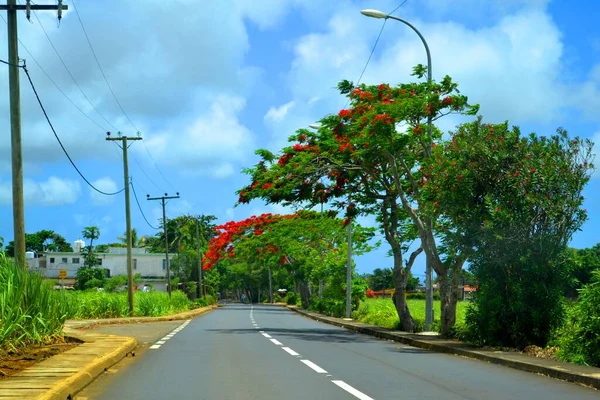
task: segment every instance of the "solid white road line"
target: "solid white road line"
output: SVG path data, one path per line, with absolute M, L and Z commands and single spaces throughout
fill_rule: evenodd
M 271 338 L 272 337 L 268 334 L 263 332 L 262 335 L 267 338 Z
M 156 349 L 160 348 L 160 345 L 153 345 L 149 347 L 151 348 L 149 349 Z
M 288 347 L 283 347 L 281 348 L 289 354 L 293 356 L 298 356 L 299 354 L 290 348 Z
M 282 345 L 282 343 L 275 339 L 270 339 L 270 341 L 277 345 Z
M 361 400 L 374 400 L 374 399 L 367 395 L 354 388 L 343 381 L 339 380 L 332 380 L 333 383 L 344 390 L 353 395 L 357 398 Z
M 328 372 L 317 365 L 308 360 L 304 359 L 303 359 L 300 361 L 318 373 L 326 373 Z

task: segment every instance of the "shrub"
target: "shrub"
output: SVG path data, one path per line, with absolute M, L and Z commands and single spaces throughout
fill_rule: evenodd
M 592 282 L 579 290 L 579 301 L 572 306 L 568 308 L 566 322 L 562 329 L 559 330 L 558 337 L 559 350 L 558 355 L 562 360 L 579 364 L 584 364 L 596 366 L 600 366 L 600 270 L 592 272 Z
M 426 300 L 426 293 L 422 292 L 417 292 L 413 293 L 407 293 L 406 296 L 405 296 L 407 300 Z
M 288 305 L 297 305 L 297 302 L 298 298 L 296 293 L 294 292 L 288 292 L 287 295 L 287 301 L 286 301 Z
M 123 288 L 127 283 L 127 276 L 123 275 L 118 275 L 112 277 L 107 280 L 104 286 L 104 289 L 108 292 L 114 292 L 121 291 Z
M 86 283 L 91 280 L 95 279 L 101 282 L 100 286 L 96 287 L 102 287 L 106 278 L 105 274 L 106 274 L 105 270 L 100 268 L 90 267 L 80 267 L 77 272 L 75 286 L 76 289 L 83 290 L 90 287 L 86 287 Z
M 62 328 L 67 316 L 67 308 L 62 299 L 62 293 L 54 290 L 39 274 L 31 272 L 9 260 L 0 251 L 0 352 L 4 349 L 13 349 L 30 343 L 41 344 L 48 342 L 61 334 Z

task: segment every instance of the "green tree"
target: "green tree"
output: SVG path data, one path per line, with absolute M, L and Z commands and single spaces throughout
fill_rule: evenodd
M 383 290 L 387 289 L 392 288 L 394 283 L 393 276 L 393 269 L 389 268 L 377 268 L 373 270 L 370 280 L 371 282 L 371 288 L 374 290 Z
M 518 128 L 510 128 L 507 124 L 484 124 L 479 120 L 461 125 L 451 136 L 452 140 L 434 149 L 430 164 L 425 169 L 433 176 L 426 190 L 432 213 L 437 213 L 439 221 L 446 221 L 441 227 L 444 246 L 468 252 L 470 268 L 478 282 L 478 288 L 473 307 L 468 313 L 467 320 L 474 340 L 487 344 L 523 347 L 530 344 L 545 345 L 551 332 L 563 322 L 562 290 L 570 267 L 566 247 L 573 233 L 579 230 L 586 218 L 586 211 L 581 207 L 583 201 L 582 190 L 590 178 L 592 143 L 576 138 L 570 139 L 566 131 L 559 129 L 552 137 L 522 136 Z
M 33 251 L 37 253 L 41 253 L 45 251 L 56 252 L 69 252 L 73 251 L 71 246 L 63 236 L 51 230 L 41 230 L 31 234 L 25 234 L 26 251 Z M 14 255 L 14 241 L 10 241 L 5 250 L 8 256 L 13 257 Z
M 100 237 L 100 232 L 98 227 L 94 226 L 84 227 L 82 234 L 84 238 L 89 240 L 89 245 L 81 250 L 81 254 L 84 259 L 84 267 L 94 267 L 100 264 L 100 262 L 95 254 L 93 245 L 94 241 Z
M 444 277 L 441 282 L 442 302 L 442 334 L 449 335 L 455 321 L 457 292 L 448 276 L 459 274 L 465 259 L 463 255 L 452 249 L 438 247 L 435 239 L 438 223 L 422 204 L 421 189 L 428 179 L 420 168 L 430 156 L 433 143 L 441 139 L 441 133 L 435 127 L 430 138 L 425 123 L 430 119 L 435 120 L 451 113 L 475 114 L 479 107 L 467 105 L 467 97 L 459 94 L 455 83 L 447 75 L 440 83 L 424 81 L 425 69 L 421 64 L 413 70 L 420 82 L 392 86 L 386 85 L 352 87 L 352 82 L 344 81 L 339 84 L 340 92 L 350 98 L 350 108 L 321 119 L 321 127 L 316 133 L 303 128 L 288 139 L 294 145 L 284 148 L 279 157 L 264 148 L 256 152 L 262 159 L 257 165 L 245 171 L 251 176 L 251 184 L 239 191 L 239 203 L 246 203 L 257 197 L 271 203 L 295 204 L 312 206 L 326 202 L 338 210 L 344 210 L 348 219 L 360 214 L 376 216 L 381 230 L 390 246 L 394 264 L 394 301 L 402 330 L 414 331 L 414 323 L 404 297 L 410 270 L 415 259 L 422 250 L 438 275 Z M 409 255 L 409 245 L 417 236 L 421 242 L 421 248 Z

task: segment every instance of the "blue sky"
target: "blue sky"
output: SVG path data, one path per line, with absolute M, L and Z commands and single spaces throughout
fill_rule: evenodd
M 256 162 L 255 148 L 281 149 L 292 132 L 342 108 L 346 101 L 333 90 L 340 79 L 358 80 L 383 21 L 364 17 L 358 12 L 366 7 L 391 12 L 402 1 L 242 0 L 197 1 L 182 0 L 165 5 L 164 1 L 79 1 L 75 3 L 104 72 L 133 127 L 113 98 L 94 59 L 71 3 L 59 27 L 53 12 L 38 13 L 38 17 L 75 80 L 76 85 L 54 52 L 35 16 L 30 23 L 20 14 L 19 37 L 30 53 L 20 48 L 52 121 L 71 156 L 87 178 L 105 192 L 123 188 L 121 151 L 105 140 L 105 132 L 119 130 L 130 136 L 140 129 L 145 142 L 134 142 L 130 149 L 130 170 L 143 211 L 152 225 L 157 226 L 162 212 L 157 202 L 145 201 L 145 195 L 182 194 L 167 205 L 168 217 L 190 212 L 216 215 L 220 223 L 264 212 L 287 212 L 283 208 L 256 202 L 235 208 L 236 191 L 249 181 L 239 170 Z M 558 126 L 567 129 L 572 135 L 600 139 L 600 28 L 596 27 L 600 6 L 585 0 L 566 2 L 538 0 L 409 0 L 394 14 L 412 22 L 425 36 L 431 49 L 435 80 L 450 74 L 470 100 L 481 104 L 481 113 L 488 122 L 509 121 L 526 132 L 550 135 Z M 84 226 L 99 225 L 102 242 L 112 242 L 125 231 L 123 194 L 110 197 L 95 195 L 68 163 L 42 116 L 24 76 L 21 77 L 26 215 L 26 232 L 52 228 L 72 242 L 78 238 Z M 369 84 L 408 81 L 412 66 L 425 62 L 424 50 L 416 34 L 402 24 L 389 20 L 362 81 Z M 8 243 L 12 234 L 8 69 L 0 83 L 0 133 L 0 234 Z M 600 208 L 595 200 L 600 181 L 596 176 L 584 191 L 590 219 L 572 241 L 573 247 L 588 247 L 600 242 Z M 356 259 L 360 272 L 393 265 L 384 248 Z M 146 224 L 132 197 L 132 222 L 141 234 L 157 232 Z M 0 58 L 7 60 L 6 27 L 0 20 Z M 445 131 L 452 129 L 461 119 L 449 116 L 438 125 Z M 36 65 L 32 55 L 66 95 L 69 101 Z M 415 274 L 423 276 L 424 258 L 416 263 Z

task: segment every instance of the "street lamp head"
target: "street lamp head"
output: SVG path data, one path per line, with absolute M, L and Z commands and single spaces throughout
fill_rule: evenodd
M 369 17 L 380 19 L 385 19 L 389 17 L 389 15 L 382 12 L 378 10 L 370 9 L 364 9 L 366 10 L 361 10 L 361 14 L 362 14 Z
M 321 128 L 321 125 L 319 124 L 311 124 L 308 126 L 312 129 L 317 129 L 317 130 Z

